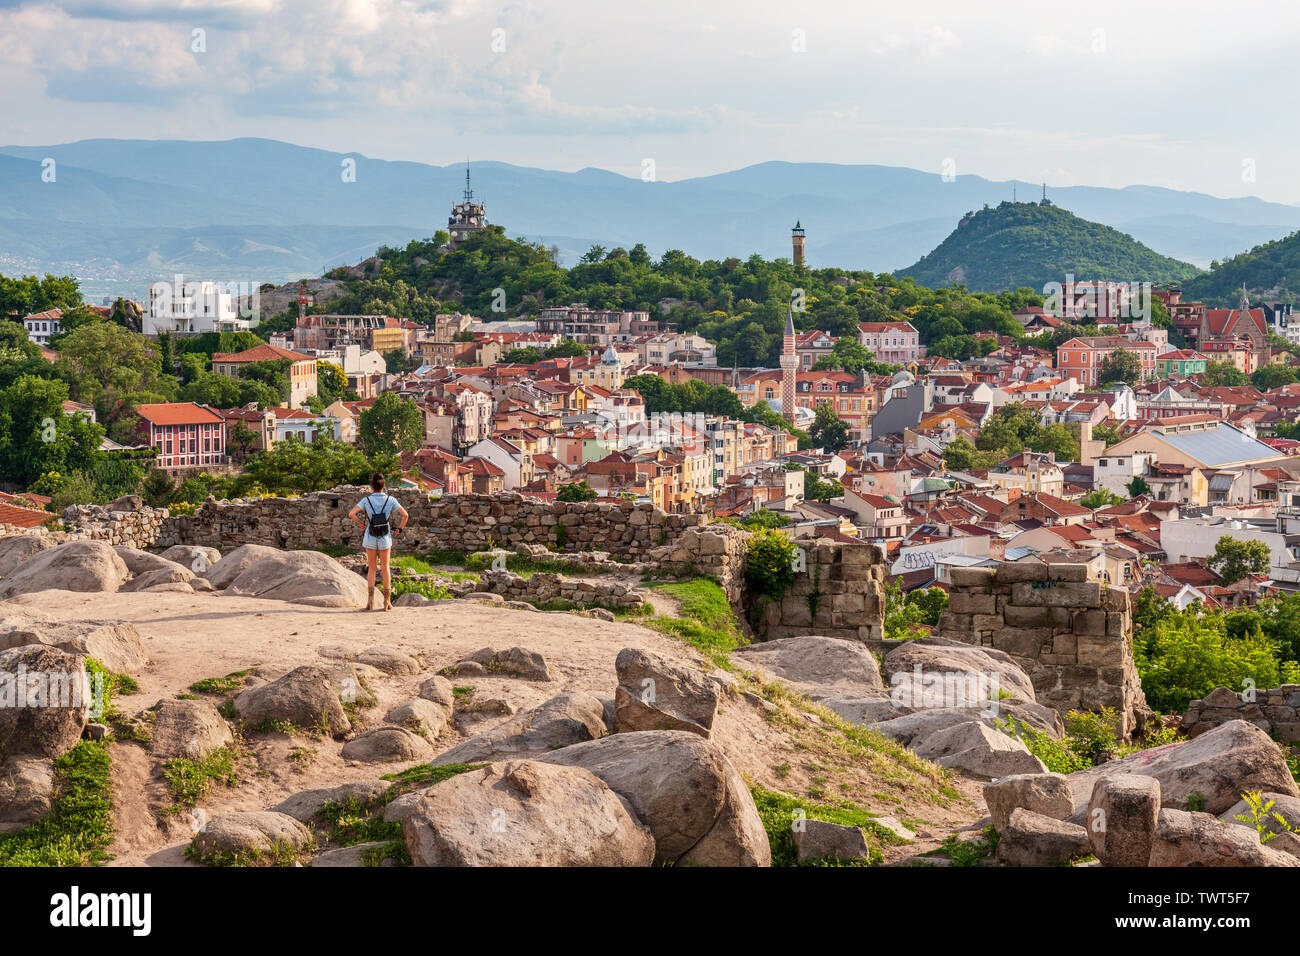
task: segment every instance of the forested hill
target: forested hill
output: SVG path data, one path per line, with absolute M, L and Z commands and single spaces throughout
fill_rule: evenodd
M 930 287 L 961 284 L 974 291 L 996 291 L 1026 286 L 1041 290 L 1048 282 L 1061 282 L 1068 273 L 1080 278 L 1125 282 L 1167 282 L 1185 280 L 1199 272 L 1193 265 L 1163 256 L 1113 228 L 1081 218 L 1050 203 L 1004 203 L 967 214 L 935 250 L 899 273 Z
M 720 364 L 776 365 L 788 305 L 796 302 L 796 322 L 801 330 L 820 329 L 837 336 L 852 335 L 860 322 L 899 320 L 912 321 L 927 344 L 943 343 L 939 351 L 972 354 L 976 348 L 971 333 L 992 331 L 1020 336 L 1024 331 L 1010 316 L 1012 308 L 1042 303 L 1029 289 L 995 295 L 970 293 L 960 289 L 930 290 L 907 278 L 838 269 L 797 269 L 787 260 L 752 257 L 700 261 L 676 249 L 653 259 L 639 243 L 630 249 L 594 247 L 571 269 L 558 265 L 552 252 L 540 245 L 507 237 L 501 227 L 488 227 L 451 251 L 445 250 L 446 233 L 396 249 L 381 247 L 361 278 L 352 270 L 336 270 L 329 275 L 344 279 L 345 295 L 313 307 L 318 312 L 395 315 L 430 325 L 438 312 L 459 310 L 486 317 L 535 316 L 544 306 L 582 302 L 593 307 L 647 310 L 675 322 L 680 331 L 696 333 L 717 344 Z M 291 326 L 294 317 L 286 313 L 263 323 L 260 334 Z M 504 290 L 504 312 L 493 312 L 497 289 Z M 801 290 L 805 309 L 799 312 L 797 290 Z
M 1184 299 L 1188 301 L 1202 301 L 1216 307 L 1236 307 L 1244 284 L 1252 301 L 1262 298 L 1293 302 L 1300 291 L 1300 231 L 1285 237 L 1260 245 L 1224 261 L 1211 263 L 1211 270 L 1183 283 Z

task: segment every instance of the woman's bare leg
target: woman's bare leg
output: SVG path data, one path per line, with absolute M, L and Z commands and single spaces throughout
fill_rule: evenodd
M 377 556 L 378 552 L 374 549 L 366 548 L 367 562 L 367 573 L 368 599 L 367 610 L 373 610 L 376 573 Z
M 384 609 L 387 610 L 391 607 L 391 581 L 389 559 L 390 551 L 386 549 L 381 551 L 377 552 L 379 565 L 382 576 L 382 585 L 384 600 Z

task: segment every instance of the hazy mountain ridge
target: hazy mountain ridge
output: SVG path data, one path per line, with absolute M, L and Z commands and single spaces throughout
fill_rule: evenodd
M 92 140 L 56 146 L 0 147 L 0 270 L 74 271 L 89 278 L 88 290 L 110 285 L 138 296 L 160 268 L 232 279 L 280 281 L 353 260 L 368 243 L 398 245 L 441 229 L 464 187 L 465 166 L 393 162 L 260 139 L 239 139 L 220 142 Z M 965 212 L 1010 198 L 1013 185 L 965 175 L 945 183 L 938 174 L 900 167 L 771 162 L 710 176 L 654 184 L 595 168 L 568 173 L 490 162 L 472 163 L 474 193 L 487 204 L 489 219 L 535 241 L 556 245 L 571 263 L 594 241 L 610 247 L 644 242 L 655 255 L 674 246 L 700 258 L 790 255 L 789 230 L 797 219 L 807 228 L 809 264 L 884 271 L 900 269 L 932 250 Z M 1048 189 L 1049 197 L 1081 216 L 1128 232 L 1167 255 L 1202 264 L 1300 228 L 1300 208 L 1254 199 L 1224 199 L 1154 187 Z M 48 156 L 58 163 L 55 183 L 41 181 L 42 161 Z M 355 182 L 344 182 L 342 163 L 350 157 L 356 164 Z M 247 251 L 247 244 L 275 246 L 285 253 Z M 1036 195 L 1038 186 L 1017 182 L 1019 195 Z M 138 229 L 159 231 L 153 246 Z

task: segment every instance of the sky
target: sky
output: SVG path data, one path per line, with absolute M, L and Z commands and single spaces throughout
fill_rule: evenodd
M 569 171 L 589 166 L 668 181 L 713 174 L 769 160 L 880 164 L 1064 186 L 1140 184 L 1299 203 L 1300 124 L 1295 123 L 1300 4 L 1261 0 L 1244 3 L 1150 0 L 1058 4 L 1015 0 L 880 3 L 875 0 L 655 0 L 555 0 L 494 3 L 455 0 L 0 0 L 0 144 L 47 145 L 97 137 L 212 140 L 257 136 L 385 159 L 444 164 L 488 160 Z

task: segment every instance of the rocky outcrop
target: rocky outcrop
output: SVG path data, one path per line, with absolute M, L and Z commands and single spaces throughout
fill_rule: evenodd
M 749 789 L 717 744 L 685 731 L 647 731 L 623 733 L 567 747 L 536 758 L 542 762 L 580 767 L 599 777 L 632 806 L 639 820 L 649 828 L 655 839 L 655 863 L 706 866 L 769 866 L 771 848 Z
M 276 548 L 259 545 L 243 545 L 235 548 L 209 567 L 206 573 L 202 575 L 209 581 L 215 590 L 224 590 L 246 569 L 261 559 L 281 553 Z
M 841 697 L 886 697 L 887 692 L 876 657 L 860 642 L 821 636 L 796 636 L 755 643 L 741 647 L 732 653 L 732 658 L 741 665 L 758 668 L 775 678 L 784 681 L 812 700 Z
M 1252 829 L 1223 822 L 1207 813 L 1162 809 L 1159 814 L 1149 862 L 1151 867 L 1243 867 L 1247 866 L 1300 867 L 1300 859 L 1283 852 L 1273 850 L 1261 843 L 1258 833 Z
M 1074 812 L 1074 804 L 1068 781 L 1064 775 L 1055 773 L 1037 774 L 1013 774 L 994 781 L 984 787 L 983 794 L 994 828 L 1004 832 L 1014 810 L 1023 809 L 1057 820 L 1067 820 Z
M 1147 866 L 1150 859 L 1161 806 L 1161 790 L 1159 781 L 1153 777 L 1122 773 L 1098 779 L 1093 789 L 1085 823 L 1093 853 L 1104 866 Z
M 57 546 L 58 542 L 48 535 L 25 534 L 0 538 L 0 579 L 7 578 L 23 562 L 34 555 Z
M 918 755 L 944 766 L 960 770 L 973 776 L 989 779 L 1020 773 L 1041 774 L 1047 770 L 1039 759 L 1032 754 L 1021 740 L 995 730 L 980 722 L 973 721 L 956 725 L 930 735 L 919 745 L 912 748 Z
M 1069 775 L 1076 806 L 1087 806 L 1098 779 L 1119 774 L 1137 774 L 1159 780 L 1162 805 L 1167 808 L 1185 809 L 1191 802 L 1211 814 L 1221 814 L 1240 800 L 1243 793 L 1253 790 L 1268 791 L 1300 798 L 1300 793 L 1277 744 L 1258 728 L 1244 721 L 1237 720 L 1224 724 L 1192 740 L 1154 748 Z
M 992 648 L 974 647 L 953 641 L 921 639 L 903 643 L 886 655 L 883 662 L 890 699 L 896 706 L 922 708 L 977 706 L 1007 693 L 1024 700 L 1035 701 L 1035 690 L 1030 677 L 1010 655 Z
M 263 855 L 305 849 L 314 842 L 310 831 L 301 823 L 286 814 L 267 811 L 227 813 L 207 821 L 193 839 L 192 847 L 201 860 L 224 854 L 237 854 L 249 859 L 255 859 Z
M 605 783 L 585 769 L 523 760 L 511 760 L 459 775 L 424 791 L 401 823 L 405 842 L 415 866 L 649 866 L 655 857 L 655 842 L 649 830 L 638 821 L 626 803 Z
M 603 707 L 597 698 L 583 692 L 571 692 L 552 698 L 538 707 L 523 713 L 437 756 L 432 762 L 436 766 L 460 763 L 474 763 L 535 755 L 600 737 L 606 730 L 603 720 Z
M 156 707 L 150 747 L 153 754 L 160 759 L 185 758 L 198 761 L 212 751 L 233 742 L 233 736 L 226 722 L 211 703 L 202 700 L 164 699 Z
M 320 607 L 361 608 L 367 603 L 367 585 L 362 577 L 344 568 L 333 558 L 316 551 L 288 551 L 267 555 L 245 567 L 223 590 L 228 595 L 278 600 Z M 219 570 L 223 562 L 219 562 L 214 571 Z
M 277 680 L 245 689 L 234 701 L 235 711 L 245 725 L 255 728 L 265 725 L 290 725 L 305 729 L 319 729 L 335 735 L 346 734 L 352 727 L 340 701 L 339 691 L 324 668 L 305 664 Z
M 148 661 L 140 635 L 132 623 L 119 621 L 96 621 L 57 623 L 40 621 L 24 622 L 8 627 L 10 621 L 0 622 L 0 650 L 32 644 L 40 644 L 57 648 L 67 653 L 98 660 L 111 672 L 118 674 L 134 674 L 146 666 Z
M 1022 808 L 1015 808 L 1003 829 L 997 847 L 997 859 L 1006 864 L 1022 866 L 1050 866 L 1068 862 L 1071 858 L 1089 853 L 1088 835 L 1084 827 Z
M 0 582 L 0 599 L 46 590 L 63 590 L 85 592 L 116 591 L 130 577 L 126 565 L 111 546 L 98 541 L 72 540 L 32 555 L 18 565 L 9 576 Z
M 615 698 L 617 730 L 621 732 L 644 730 L 686 730 L 706 737 L 710 734 L 720 701 L 719 686 L 699 671 L 684 667 L 659 654 L 638 648 L 624 648 L 615 659 L 618 682 Z
M 94 687 L 84 668 L 84 658 L 45 645 L 29 645 L 0 652 L 0 729 L 0 761 L 19 753 L 54 758 L 67 753 L 81 738 L 94 702 Z

